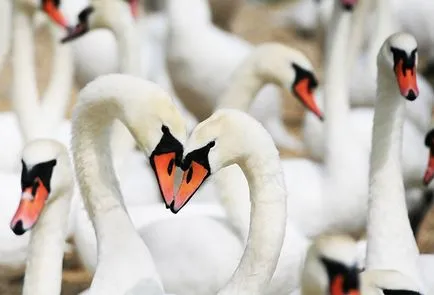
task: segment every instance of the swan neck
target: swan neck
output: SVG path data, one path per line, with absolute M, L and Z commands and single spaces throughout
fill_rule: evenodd
M 367 229 L 368 241 L 366 264 L 366 269 L 395 269 L 413 278 L 418 281 L 416 261 L 419 254 L 409 221 L 405 199 L 405 191 L 403 181 L 401 163 L 402 138 L 405 109 L 405 99 L 400 95 L 390 70 L 387 72 L 380 69 L 378 73 L 377 84 L 378 82 L 377 101 L 375 106 L 374 123 L 372 139 L 372 149 L 370 161 L 370 198 Z
M 250 64 L 236 71 L 232 78 L 232 81 L 222 95 L 219 100 L 217 109 L 226 108 L 232 108 L 237 109 L 243 111 L 248 111 L 252 103 L 260 89 L 264 86 L 265 82 L 260 79 L 254 72 Z
M 335 9 L 328 34 L 330 38 L 330 43 L 326 52 L 327 55 L 325 68 L 324 90 L 325 122 L 325 146 L 327 147 L 325 153 L 325 161 L 331 175 L 334 170 L 342 170 L 339 166 L 342 162 L 342 155 L 343 145 L 351 141 L 348 137 L 347 129 L 349 109 L 349 89 L 347 81 L 348 73 L 348 67 L 346 66 L 345 53 L 348 47 L 348 42 L 351 26 L 351 13 L 342 11 L 340 7 L 335 7 Z
M 367 24 L 368 14 L 372 5 L 373 0 L 361 0 L 363 1 L 358 1 L 353 17 L 350 37 L 349 41 L 348 56 L 347 63 L 349 71 L 352 71 L 357 61 L 357 59 L 360 55 L 363 44 L 364 38 L 365 29 Z
M 127 19 L 123 19 L 115 22 L 115 25 L 111 26 L 111 30 L 112 30 L 114 34 L 118 44 L 119 60 L 120 72 L 133 75 L 140 77 L 142 72 L 141 71 L 142 65 L 140 55 L 140 40 L 138 32 L 136 26 L 132 17 L 128 17 Z
M 375 1 L 376 5 L 375 11 L 376 15 L 374 21 L 374 30 L 373 35 L 370 39 L 368 45 L 367 51 L 369 64 L 368 65 L 373 77 L 377 72 L 377 55 L 382 45 L 386 39 L 392 34 L 397 31 L 398 26 L 395 21 L 392 13 L 390 0 L 382 0 L 380 1 Z
M 32 19 L 33 15 L 29 12 L 17 6 L 13 8 L 13 28 L 12 51 L 12 101 L 13 107 L 18 117 L 20 128 L 25 140 L 28 141 L 34 133 L 38 131 L 39 122 L 33 111 L 39 107 L 38 96 L 38 91 L 36 81 L 34 54 L 34 45 L 32 23 Z
M 53 56 L 52 65 L 49 83 L 44 93 L 43 98 L 40 104 L 41 105 L 39 117 L 45 124 L 44 130 L 50 135 L 53 136 L 58 128 L 60 123 L 64 120 L 65 114 L 70 98 L 73 80 L 73 63 L 71 45 L 67 44 L 60 44 L 58 40 L 64 34 L 63 30 L 56 25 L 49 23 L 50 32 L 53 51 Z
M 139 126 L 132 126 L 129 122 L 136 121 L 127 114 L 126 106 L 136 110 L 134 97 L 130 94 L 126 95 L 132 91 L 140 95 L 135 89 L 131 89 L 122 79 L 119 84 L 113 83 L 100 89 L 88 87 L 86 99 L 81 98 L 81 104 L 76 107 L 72 128 L 72 146 L 75 169 L 81 193 L 87 210 L 94 226 L 97 240 L 98 263 L 90 290 L 98 290 L 99 294 L 123 294 L 142 281 L 151 279 L 161 286 L 160 280 L 158 276 L 150 254 L 143 241 L 135 229 L 125 209 L 117 178 L 114 172 L 109 145 L 111 127 L 115 119 L 121 120 L 130 130 L 139 130 Z M 133 137 L 137 137 L 133 131 Z
M 51 196 L 52 202 L 48 201 L 45 208 L 38 221 L 32 230 L 31 233 L 27 257 L 28 257 L 24 280 L 23 295 L 30 295 L 61 294 L 62 270 L 65 240 L 68 226 L 68 217 L 70 209 L 72 193 L 72 187 L 67 191 L 62 191 L 55 195 Z
M 249 184 L 251 206 L 250 225 L 249 235 L 244 253 L 238 266 L 230 281 L 218 294 L 264 294 L 265 290 L 268 285 L 275 270 L 282 246 L 285 233 L 286 223 L 286 190 L 279 158 L 278 151 L 274 148 L 267 152 L 262 149 L 251 154 L 240 166 L 244 173 Z

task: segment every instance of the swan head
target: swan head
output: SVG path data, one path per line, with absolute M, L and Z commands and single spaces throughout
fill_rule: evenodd
M 316 239 L 309 249 L 306 258 L 302 275 L 302 294 L 320 294 L 341 295 L 345 294 L 350 295 L 356 295 L 360 294 L 359 289 L 359 270 L 357 264 L 358 255 L 357 244 L 353 239 L 347 236 L 339 235 L 325 235 Z
M 267 83 L 273 83 L 283 88 L 290 89 L 297 99 L 301 102 L 320 119 L 323 120 L 323 115 L 315 102 L 314 91 L 319 84 L 314 73 L 313 67 L 311 62 L 302 52 L 279 43 L 270 43 L 272 42 L 259 45 L 245 62 L 251 65 L 254 69 L 259 78 Z
M 93 29 L 104 28 L 109 28 L 115 27 L 115 24 L 123 21 L 129 22 L 131 17 L 138 15 L 138 0 L 111 1 L 93 0 L 92 4 L 83 9 L 78 15 L 77 23 L 74 28 L 69 29 L 67 35 L 60 42 L 65 43 L 76 39 L 84 35 Z
M 212 173 L 216 173 L 221 169 L 236 163 L 241 164 L 245 162 L 252 153 L 256 152 L 263 153 L 270 150 L 278 155 L 277 149 L 270 149 L 269 146 L 275 146 L 271 137 L 261 124 L 246 113 L 235 109 L 220 109 L 207 119 L 197 125 L 184 146 L 184 156 L 181 167 L 185 172 L 180 186 L 170 207 L 172 213 L 177 213 L 193 196 L 199 188 Z M 237 142 L 245 142 L 246 144 L 241 148 Z M 252 144 L 252 137 L 257 141 Z M 261 147 L 268 146 L 267 151 Z
M 396 33 L 392 35 L 385 41 L 380 50 L 377 59 L 377 63 L 379 71 L 379 77 L 382 76 L 389 78 L 395 82 L 402 96 L 411 101 L 415 100 L 418 97 L 419 93 L 417 82 L 417 67 L 418 59 L 416 39 L 411 35 L 407 33 Z
M 418 287 L 411 279 L 399 272 L 394 270 L 369 270 L 361 273 L 361 291 L 363 295 L 400 295 L 404 294 L 409 295 L 422 295 Z
M 21 183 L 22 191 L 20 203 L 10 224 L 12 231 L 17 235 L 21 235 L 32 228 L 37 222 L 43 212 L 46 205 L 64 194 L 60 193 L 73 190 L 72 168 L 66 147 L 56 141 L 47 139 L 38 139 L 28 143 L 24 148 L 22 154 L 22 162 Z
M 425 146 L 430 149 L 429 150 L 429 154 L 428 165 L 424 175 L 423 182 L 427 187 L 434 177 L 434 129 L 432 129 L 426 134 L 425 141 Z

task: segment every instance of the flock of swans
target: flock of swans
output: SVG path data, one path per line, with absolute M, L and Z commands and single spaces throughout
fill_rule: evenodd
M 302 51 L 276 42 L 254 45 L 212 23 L 208 0 L 165 0 L 162 10 L 146 14 L 139 0 L 41 0 L 0 0 L 0 68 L 10 50 L 13 70 L 10 94 L 14 110 L 0 114 L 0 137 L 6 139 L 0 154 L 0 266 L 25 269 L 23 295 L 61 294 L 63 255 L 72 248 L 66 241 L 70 236 L 85 268 L 94 276 L 90 288 L 80 294 L 111 295 L 215 294 L 394 295 L 434 294 L 434 256 L 419 254 L 408 216 L 422 205 L 423 194 L 434 177 L 434 130 L 430 130 L 433 94 L 430 84 L 417 72 L 419 54 L 430 59 L 429 37 L 422 36 L 423 30 L 412 31 L 405 26 L 413 21 L 399 17 L 400 25 L 395 24 L 397 0 L 299 0 L 295 22 L 300 21 L 301 11 L 325 29 L 324 80 L 319 85 L 313 64 Z M 43 93 L 37 89 L 33 35 L 41 25 L 48 25 L 53 49 L 50 81 Z M 281 117 L 282 91 L 289 91 L 306 107 L 302 142 L 286 130 Z M 315 159 L 281 159 L 277 147 L 308 150 Z M 81 88 L 71 121 L 64 118 L 74 82 Z M 405 9 L 416 9 L 407 0 Z M 398 32 L 402 26 L 411 33 Z

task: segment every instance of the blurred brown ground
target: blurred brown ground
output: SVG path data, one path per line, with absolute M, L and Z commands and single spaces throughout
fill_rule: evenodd
M 321 79 L 321 55 L 317 39 L 306 40 L 299 37 L 291 30 L 275 28 L 270 20 L 270 13 L 275 7 L 242 5 L 231 25 L 225 27 L 255 44 L 267 41 L 279 41 L 299 49 L 309 57 L 317 69 L 317 74 Z M 80 265 L 76 255 L 68 255 L 65 257 L 62 295 L 74 295 L 87 288 L 91 280 L 90 276 Z M 42 29 L 37 32 L 36 42 L 38 81 L 39 89 L 44 89 L 49 76 L 51 50 L 49 44 L 47 29 Z M 292 98 L 290 93 L 285 93 L 284 119 L 288 129 L 298 134 L 304 110 L 298 101 Z M 13 271 L 0 268 L 0 294 L 14 295 L 21 294 L 21 290 L 23 275 L 22 271 Z M 11 72 L 10 61 L 9 59 L 0 75 L 0 111 L 10 110 L 9 91 L 9 86 L 11 82 Z M 228 3 L 233 0 L 209 0 L 215 4 L 221 3 L 217 17 L 218 23 L 224 23 L 222 11 L 231 7 Z M 425 222 L 427 228 L 434 228 L 434 212 L 430 222 Z M 283 156 L 290 157 L 295 155 L 290 151 L 281 151 Z M 426 244 L 423 248 L 433 250 L 434 241 Z M 78 89 L 74 89 L 71 102 L 72 107 Z M 425 233 L 421 237 L 428 237 Z M 430 237 L 434 237 L 430 232 Z

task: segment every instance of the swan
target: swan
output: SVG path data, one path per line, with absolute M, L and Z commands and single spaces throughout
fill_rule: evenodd
M 360 283 L 359 274 L 359 269 L 357 263 L 358 250 L 357 249 L 357 244 L 352 238 L 342 235 L 325 235 L 316 239 L 309 248 L 302 272 L 301 291 L 301 295 L 328 294 L 332 295 L 345 294 L 359 294 Z
M 29 234 L 17 239 L 7 227 L 8 222 L 16 206 L 16 200 L 9 197 L 18 189 L 13 183 L 19 183 L 20 171 L 15 166 L 19 165 L 20 153 L 24 142 L 38 138 L 45 137 L 56 138 L 64 142 L 69 142 L 69 125 L 63 119 L 63 115 L 67 106 L 72 79 L 72 65 L 69 53 L 69 48 L 65 46 L 60 47 L 55 45 L 55 57 L 53 63 L 52 79 L 44 94 L 44 101 L 39 101 L 37 94 L 36 83 L 34 75 L 34 65 L 31 17 L 34 11 L 31 6 L 15 6 L 13 13 L 14 37 L 12 41 L 13 70 L 14 68 L 12 89 L 15 112 L 10 112 L 1 115 L 2 123 L 0 132 L 7 131 L 0 136 L 7 136 L 9 148 L 14 148 L 13 154 L 8 154 L 9 150 L 5 148 L 0 155 L 8 160 L 8 169 L 4 169 L 0 174 L 1 181 L 8 184 L 2 187 L 2 193 L 5 197 L 0 200 L 4 213 L 2 217 L 5 221 L 0 224 L 0 232 L 2 243 L 0 250 L 0 264 L 7 265 L 20 268 L 25 263 L 26 251 L 29 239 Z M 54 35 L 58 33 L 58 27 L 52 27 L 51 31 Z M 68 236 L 72 233 L 73 227 L 71 224 L 68 228 Z M 73 209 L 68 217 L 72 220 L 74 215 Z M 24 139 L 20 138 L 22 130 Z M 9 125 L 5 124 L 9 118 Z M 8 136 L 13 132 L 13 136 Z
M 185 123 L 172 103 L 170 98 L 161 88 L 154 84 L 135 77 L 119 74 L 112 74 L 98 78 L 81 90 L 78 102 L 74 110 L 72 121 L 72 139 L 71 143 L 74 166 L 81 194 L 95 229 L 98 247 L 98 262 L 89 292 L 96 294 L 123 294 L 150 281 L 163 292 L 161 283 L 149 252 L 133 225 L 124 207 L 119 187 L 110 158 L 110 152 L 106 147 L 109 142 L 109 129 L 115 119 L 119 119 L 126 125 L 137 141 L 140 148 L 147 156 L 162 187 L 169 186 L 174 181 L 175 169 L 175 160 L 182 155 L 182 143 L 186 137 Z M 130 89 L 126 93 L 123 89 Z M 140 291 L 146 293 L 146 289 Z
M 275 270 L 283 242 L 286 226 L 286 190 L 278 152 L 270 136 L 259 122 L 243 112 L 229 109 L 223 109 L 217 111 L 209 118 L 197 126 L 184 146 L 183 170 L 187 170 L 184 174 L 183 179 L 171 205 L 173 211 L 180 209 L 210 175 L 229 165 L 238 164 L 245 174 L 250 187 L 251 215 L 250 229 L 245 250 L 240 262 L 231 279 L 218 294 L 263 294 L 267 287 Z M 245 145 L 241 150 L 236 143 L 241 143 L 255 142 L 256 144 Z M 260 149 L 264 146 L 268 146 L 268 149 Z M 227 133 L 228 127 L 233 132 Z
M 8 144 L 0 155 L 0 170 L 7 172 L 17 172 L 20 168 L 20 153 L 24 142 L 38 136 L 55 135 L 64 142 L 68 141 L 68 124 L 62 121 L 67 105 L 72 85 L 72 76 L 73 70 L 69 47 L 53 44 L 54 52 L 54 57 L 50 82 L 43 96 L 43 102 L 39 101 L 35 75 L 32 18 L 39 8 L 37 4 L 31 2 L 27 3 L 14 1 L 11 16 L 13 26 L 11 47 L 12 51 L 12 99 L 14 111 L 0 113 L 0 137 L 8 139 Z M 65 26 L 64 18 L 50 1 L 44 1 L 43 12 L 53 20 L 57 20 Z M 49 23 L 51 36 L 56 39 L 61 29 Z
M 252 45 L 246 41 L 234 35 L 221 30 L 214 26 L 211 21 L 210 9 L 206 0 L 167 0 L 166 9 L 169 19 L 169 26 L 167 56 L 168 69 L 175 89 L 186 106 L 200 121 L 208 117 L 217 105 L 219 96 L 228 86 L 234 71 L 253 49 Z M 263 123 L 270 132 L 278 145 L 287 148 L 301 149 L 302 143 L 288 133 L 281 119 L 280 109 L 281 97 L 278 89 L 274 86 L 268 86 L 261 90 L 251 108 L 250 112 Z
M 19 205 L 10 223 L 11 230 L 17 235 L 22 235 L 31 229 L 28 249 L 29 253 L 24 279 L 23 294 L 60 294 L 62 277 L 63 245 L 65 241 L 68 224 L 68 216 L 70 209 L 74 185 L 71 165 L 66 147 L 59 142 L 49 139 L 37 139 L 28 142 L 22 152 L 22 163 L 21 186 L 22 192 Z
M 414 52 L 417 52 L 417 44 L 414 37 L 406 33 L 395 33 L 384 42 L 379 52 L 377 61 L 378 69 L 378 87 L 372 139 L 372 151 L 370 159 L 370 193 L 367 232 L 368 240 L 366 258 L 366 267 L 362 279 L 363 285 L 362 290 L 363 294 L 378 294 L 379 289 L 396 290 L 410 294 L 425 294 L 425 288 L 418 264 L 421 257 L 411 229 L 406 207 L 404 185 L 401 169 L 401 165 L 405 101 L 402 97 L 395 76 L 394 68 L 402 66 L 405 59 L 414 58 Z M 415 75 L 407 73 L 408 79 L 415 80 Z M 407 100 L 415 100 L 411 96 Z

